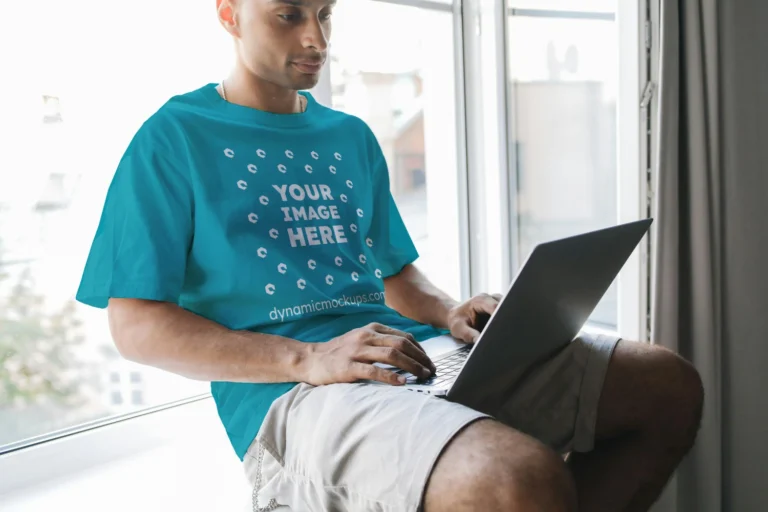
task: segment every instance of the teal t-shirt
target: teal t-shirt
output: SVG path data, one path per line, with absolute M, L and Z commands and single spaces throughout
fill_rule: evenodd
M 111 298 L 132 298 L 170 302 L 234 330 L 247 330 L 280 335 L 306 342 L 323 342 L 374 321 L 412 333 L 418 339 L 423 340 L 443 333 L 402 316 L 385 305 L 384 280 L 419 257 L 391 195 L 386 160 L 370 128 L 358 118 L 321 106 L 307 93 L 307 110 L 300 114 L 273 114 L 225 102 L 211 83 L 195 91 L 172 98 L 141 127 L 129 145 L 112 180 L 77 295 L 79 301 L 103 309 Z M 211 388 L 222 421 L 237 455 L 242 459 L 260 427 L 271 403 L 295 385 L 213 382 Z

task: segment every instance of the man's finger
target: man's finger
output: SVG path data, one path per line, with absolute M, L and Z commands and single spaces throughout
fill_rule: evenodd
M 463 341 L 467 343 L 473 343 L 476 341 L 480 334 L 477 330 L 473 328 L 468 324 L 463 323 L 455 329 L 454 336 Z
M 380 333 L 385 334 L 395 335 L 410 339 L 415 341 L 415 337 L 409 333 L 395 329 L 385 325 L 375 323 L 371 325 L 375 331 Z
M 389 347 L 373 346 L 366 346 L 355 359 L 360 362 L 379 363 L 388 364 L 409 372 L 419 378 L 427 378 L 432 375 L 432 370 L 400 351 Z
M 374 324 L 374 330 L 380 334 L 398 336 L 404 338 L 408 340 L 420 351 L 426 354 L 426 352 L 421 345 L 412 334 L 402 331 L 384 325 L 378 324 Z
M 353 362 L 350 367 L 350 370 L 352 374 L 352 379 L 357 380 L 371 380 L 397 386 L 405 384 L 406 378 L 393 372 L 369 364 L 357 362 Z
M 498 303 L 493 297 L 487 296 L 475 301 L 473 305 L 474 309 L 479 312 L 487 313 L 488 315 L 492 315 L 497 307 Z
M 503 300 L 503 295 L 501 294 L 493 294 L 492 297 L 497 300 L 495 301 L 501 302 L 502 298 Z
M 434 370 L 435 366 L 417 342 L 412 342 L 408 339 L 397 335 L 382 334 L 372 341 L 372 345 L 377 346 L 381 346 L 399 349 L 406 355 L 420 363 L 428 369 Z

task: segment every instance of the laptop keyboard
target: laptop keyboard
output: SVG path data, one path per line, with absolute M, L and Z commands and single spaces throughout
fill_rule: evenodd
M 435 385 L 440 385 L 450 383 L 457 377 L 459 372 L 463 366 L 471 350 L 471 344 L 461 348 L 455 353 L 434 362 L 436 367 L 436 374 L 428 379 L 419 378 L 408 372 L 402 370 L 395 372 L 407 376 L 406 384 Z

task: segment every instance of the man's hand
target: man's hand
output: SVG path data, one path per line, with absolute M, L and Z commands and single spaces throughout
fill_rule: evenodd
M 450 329 L 452 336 L 467 343 L 474 343 L 479 336 L 482 329 L 490 316 L 494 312 L 502 298 L 499 294 L 492 295 L 486 294 L 482 294 L 472 298 L 465 302 L 456 306 L 449 311 L 447 323 Z
M 401 385 L 405 383 L 405 379 L 391 371 L 376 366 L 372 363 L 385 363 L 407 371 L 417 376 L 426 378 L 434 374 L 435 368 L 423 349 L 412 335 L 373 322 L 373 324 L 351 331 L 326 343 L 312 344 L 306 371 L 306 382 L 313 385 L 323 385 L 335 383 L 351 383 L 362 379 L 373 380 L 394 385 Z

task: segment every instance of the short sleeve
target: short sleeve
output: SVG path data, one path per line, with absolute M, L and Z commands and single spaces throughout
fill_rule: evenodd
M 390 184 L 388 166 L 378 143 L 374 138 L 372 142 L 373 180 L 374 208 L 372 224 L 369 233 L 376 262 L 382 273 L 382 279 L 398 274 L 407 265 L 418 259 L 419 255 L 417 250 L 404 223 L 390 190 Z
M 110 298 L 131 298 L 178 303 L 185 279 L 187 256 L 193 236 L 193 211 L 192 190 L 188 176 L 175 161 L 167 140 L 154 135 L 146 123 L 136 135 L 121 159 L 108 191 L 99 224 L 87 259 L 76 300 L 95 307 L 105 308 Z

